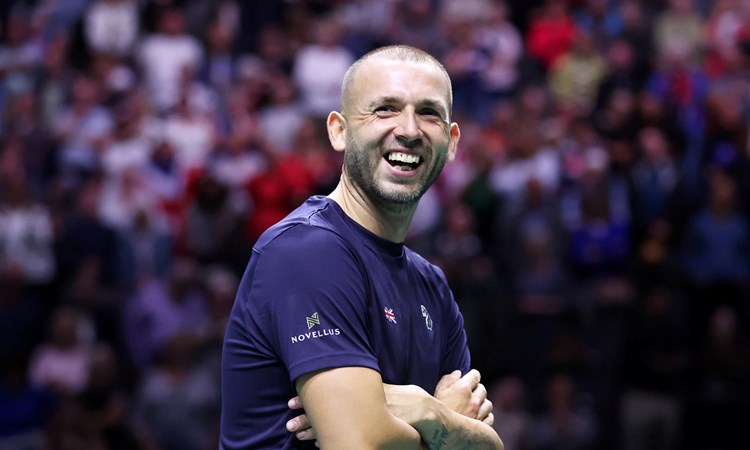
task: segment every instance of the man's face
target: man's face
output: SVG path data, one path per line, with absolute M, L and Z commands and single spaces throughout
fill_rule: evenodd
M 358 70 L 349 97 L 344 100 L 346 125 L 344 171 L 356 187 L 374 204 L 391 207 L 412 207 L 440 174 L 447 159 L 453 159 L 459 135 L 458 125 L 449 123 L 449 83 L 438 68 L 426 63 L 400 62 L 374 59 L 364 63 Z

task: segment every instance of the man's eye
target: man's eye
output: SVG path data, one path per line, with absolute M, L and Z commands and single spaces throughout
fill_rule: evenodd
M 384 105 L 377 107 L 375 110 L 376 113 L 388 113 L 395 112 L 396 108 L 390 105 Z
M 424 109 L 426 110 L 422 110 L 421 113 L 423 115 L 430 116 L 434 116 L 439 117 L 440 115 L 436 110 L 432 109 Z

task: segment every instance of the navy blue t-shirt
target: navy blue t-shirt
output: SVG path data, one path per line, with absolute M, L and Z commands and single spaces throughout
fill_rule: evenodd
M 304 374 L 328 368 L 359 366 L 379 371 L 384 382 L 392 384 L 416 384 L 432 394 L 441 376 L 459 368 L 465 374 L 470 368 L 470 358 L 461 316 L 442 272 L 402 244 L 392 243 L 373 234 L 347 216 L 336 202 L 326 197 L 314 196 L 263 234 L 256 244 L 239 288 L 226 333 L 222 365 L 222 411 L 220 445 L 223 450 L 248 449 L 292 449 L 315 448 L 311 442 L 302 442 L 286 430 L 284 423 L 301 412 L 288 410 L 287 401 L 296 395 L 294 380 Z

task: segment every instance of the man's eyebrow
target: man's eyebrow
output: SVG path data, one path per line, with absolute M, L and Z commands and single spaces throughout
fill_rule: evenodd
M 432 108 L 441 113 L 442 114 L 446 114 L 447 112 L 445 107 L 442 102 L 435 100 L 430 99 L 426 99 L 420 102 L 419 101 L 419 106 Z
M 427 107 L 432 108 L 444 115 L 446 115 L 447 111 L 443 103 L 437 100 L 431 99 L 425 99 L 417 103 L 417 107 L 422 108 Z M 403 103 L 403 100 L 397 97 L 389 96 L 382 96 L 374 99 L 369 105 L 371 108 L 386 104 L 399 104 Z
M 374 99 L 370 102 L 370 107 L 374 107 L 386 104 L 402 103 L 402 100 L 396 97 L 390 96 L 384 96 L 382 97 L 378 97 Z

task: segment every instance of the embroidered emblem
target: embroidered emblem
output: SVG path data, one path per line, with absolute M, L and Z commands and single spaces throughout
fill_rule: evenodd
M 420 305 L 421 307 L 421 311 L 423 318 L 424 316 L 426 328 L 430 331 L 432 331 L 433 327 L 433 322 L 429 313 L 424 305 Z
M 397 323 L 395 313 L 394 313 L 392 308 L 385 307 L 384 310 L 385 316 L 387 320 L 395 324 Z
M 306 317 L 306 320 L 308 328 L 309 329 L 316 325 L 320 325 L 320 321 L 319 317 L 318 312 L 316 312 L 310 317 Z

